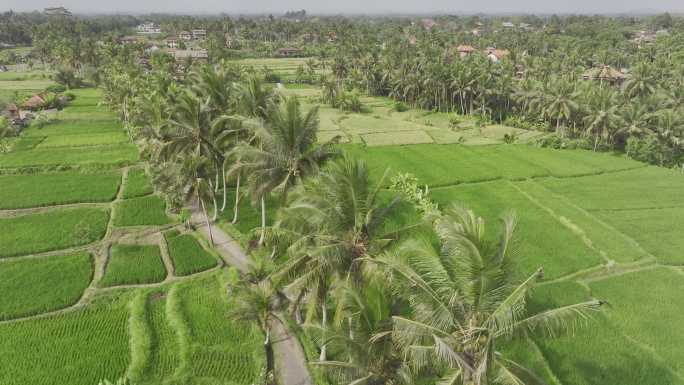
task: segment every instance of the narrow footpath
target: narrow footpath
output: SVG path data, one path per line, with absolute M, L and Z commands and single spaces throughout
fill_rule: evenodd
M 315 385 L 307 368 L 307 362 L 304 352 L 296 338 L 288 329 L 286 325 L 279 321 L 272 321 L 270 325 L 273 341 L 274 360 L 276 381 L 281 385 Z M 211 226 L 214 242 L 214 248 L 221 256 L 226 264 L 234 266 L 243 272 L 247 271 L 249 264 L 249 259 L 238 243 L 217 226 Z M 205 239 L 209 240 L 209 231 L 201 211 L 197 206 L 193 206 L 191 219 L 197 230 Z

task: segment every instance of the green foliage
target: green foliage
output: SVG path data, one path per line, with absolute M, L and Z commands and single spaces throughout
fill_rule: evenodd
M 390 189 L 398 191 L 410 202 L 415 205 L 418 211 L 427 216 L 438 214 L 438 206 L 433 202 L 429 196 L 429 189 L 427 185 L 424 188 L 419 186 L 417 178 L 411 174 L 405 173 L 399 173 L 392 177 L 389 186 Z
M 82 173 L 69 171 L 57 173 L 14 175 L 0 175 L 0 209 L 13 209 L 86 202 L 108 202 L 114 199 L 119 188 L 120 174 L 111 172 L 105 173 Z
M 82 81 L 76 74 L 72 68 L 62 67 L 57 70 L 53 77 L 54 81 L 64 86 L 68 89 L 77 88 L 82 85 Z
M 405 112 L 409 110 L 409 106 L 402 102 L 399 101 L 392 103 L 392 107 L 395 112 Z
M 7 218 L 0 218 L 0 226 L 3 230 L 0 234 L 0 258 L 57 250 L 87 244 L 100 239 L 104 236 L 109 217 L 109 210 L 83 208 L 53 210 L 42 213 L 30 214 Z
M 18 318 L 48 312 L 69 306 L 77 302 L 90 282 L 93 270 L 90 254 L 83 253 L 73 255 L 57 256 L 35 259 L 25 259 L 0 263 L 0 289 L 3 299 L 0 303 L 0 320 Z
M 182 276 L 189 275 L 212 268 L 217 265 L 217 259 L 213 256 L 200 245 L 195 237 L 189 234 L 185 234 L 181 235 L 173 232 L 166 232 L 165 236 L 169 251 L 170 256 L 174 266 L 175 275 Z
M 128 174 L 124 188 L 123 195 L 125 199 L 144 196 L 153 193 L 153 188 L 151 182 L 144 169 L 133 169 L 128 172 Z
M 120 244 L 112 246 L 110 253 L 111 255 L 107 263 L 105 274 L 100 284 L 104 287 L 124 285 L 152 283 L 163 281 L 167 274 L 161 258 L 159 247 L 155 245 L 126 245 Z
M 23 385 L 27 384 L 46 385 L 92 385 L 105 378 L 118 378 L 124 376 L 129 360 L 126 301 L 124 295 L 124 300 L 113 297 L 106 297 L 78 310 L 55 316 L 0 325 L 0 355 L 3 365 L 0 374 L 0 383 L 8 385 Z M 36 362 L 42 363 L 36 366 Z
M 155 195 L 142 197 L 124 200 L 117 203 L 114 210 L 114 226 L 137 226 L 160 225 L 171 223 L 171 220 L 166 213 L 164 201 L 159 197 Z
M 135 146 L 130 144 L 119 144 L 117 145 L 73 148 L 57 148 L 35 149 L 31 151 L 17 151 L 6 154 L 0 154 L 0 168 L 40 167 L 70 165 L 124 165 L 129 164 L 138 160 L 138 152 Z

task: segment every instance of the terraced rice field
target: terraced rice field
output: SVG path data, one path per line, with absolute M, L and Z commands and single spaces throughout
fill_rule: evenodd
M 264 364 L 262 336 L 250 326 L 226 322 L 225 314 L 230 305 L 224 291 L 222 271 L 205 271 L 218 265 L 218 260 L 203 248 L 192 233 L 174 237 L 168 248 L 155 245 L 163 238 L 157 225 L 175 226 L 174 219 L 167 215 L 163 201 L 152 193 L 151 183 L 138 162 L 138 152 L 112 114 L 100 105 L 99 90 L 74 90 L 77 97 L 64 111 L 57 114 L 57 121 L 39 129 L 29 127 L 15 143 L 11 152 L 0 155 L 0 290 L 0 385 L 93 385 L 104 379 L 116 380 L 125 376 L 145 384 L 159 384 L 165 381 L 187 384 L 231 383 L 249 385 L 256 379 Z M 220 331 L 210 339 L 199 329 L 210 329 Z M 8 80 L 19 90 L 23 80 Z
M 139 226 L 162 225 L 170 223 L 171 219 L 167 216 L 165 202 L 159 197 L 154 195 L 152 196 L 142 197 L 129 199 L 118 202 L 115 207 L 115 217 L 114 224 L 117 226 Z
M 121 176 L 118 172 L 70 172 L 66 172 L 8 175 L 0 176 L 0 209 L 16 209 L 79 203 L 109 202 L 115 199 L 120 184 Z
M 152 193 L 132 143 L 96 144 L 90 135 L 121 139 L 122 130 L 110 113 L 98 105 L 97 91 L 83 90 L 58 123 L 36 130 L 30 129 L 15 151 L 0 156 L 0 167 L 11 173 L 0 178 L 12 186 L 0 188 L 0 203 L 0 290 L 4 298 L 0 308 L 0 384 L 93 384 L 103 378 L 115 379 L 127 375 L 142 384 L 176 383 L 191 384 L 235 383 L 248 385 L 256 382 L 265 360 L 261 345 L 263 337 L 253 326 L 235 323 L 225 317 L 232 303 L 225 289 L 226 269 L 211 270 L 218 262 L 192 234 L 169 233 L 142 264 L 133 251 L 117 252 L 119 237 L 142 240 L 137 247 L 161 241 L 160 224 L 171 228 L 177 224 L 166 214 L 163 202 Z M 322 138 L 342 135 L 348 143 L 343 148 L 368 162 L 377 181 L 388 166 L 394 172 L 410 172 L 430 187 L 431 197 L 443 207 L 459 202 L 473 208 L 493 228 L 498 217 L 509 208 L 517 212 L 521 274 L 543 266 L 545 282 L 533 294 L 530 307 L 532 311 L 595 297 L 608 301 L 611 306 L 570 336 L 542 339 L 533 334 L 522 345 L 505 347 L 537 371 L 551 385 L 642 385 L 684 384 L 682 304 L 681 292 L 684 288 L 684 242 L 680 232 L 684 225 L 684 176 L 678 172 L 651 167 L 614 155 L 571 150 L 558 151 L 522 145 L 499 145 L 506 127 L 448 129 L 448 118 L 440 114 L 392 113 L 383 100 L 366 99 L 374 112 L 349 115 L 321 108 Z M 220 226 L 238 234 L 251 234 L 259 224 L 259 213 L 246 198 L 241 201 L 239 224 L 231 226 L 232 208 L 222 213 Z M 73 142 L 79 146 L 42 148 L 43 143 L 69 143 L 63 136 L 84 137 Z M 401 138 L 425 134 L 433 141 L 421 144 Z M 392 220 L 399 226 L 412 218 L 408 209 Z M 267 202 L 269 224 L 275 216 L 277 198 Z M 108 148 L 120 148 L 127 156 L 103 156 Z M 122 288 L 104 286 L 148 282 L 144 287 Z M 53 167 L 77 168 L 71 171 L 47 172 Z M 85 165 L 97 163 L 97 171 L 88 174 Z M 233 203 L 235 190 L 228 190 L 228 202 Z M 50 206 L 70 203 L 76 207 L 58 208 Z M 63 248 L 79 247 L 79 251 L 65 252 Z M 47 255 L 23 256 L 51 250 Z M 48 291 L 57 284 L 64 290 Z M 389 140 L 402 146 L 387 146 Z M 163 261 L 173 266 L 168 272 Z
M 161 282 L 166 277 L 167 273 L 163 263 L 160 250 L 157 245 L 125 245 L 121 244 L 112 246 L 105 273 L 101 283 L 103 287 L 113 286 L 143 284 Z
M 201 246 L 197 239 L 189 234 L 179 234 L 177 231 L 173 230 L 164 234 L 165 239 L 168 247 L 170 257 L 174 267 L 175 274 L 179 276 L 185 276 L 209 269 L 216 266 L 218 262 L 216 258 Z
M 0 263 L 0 293 L 3 293 L 3 299 L 0 303 L 0 320 L 12 319 L 37 314 L 44 313 L 69 306 L 77 302 L 92 279 L 93 271 L 93 264 L 89 253 L 80 253 L 71 255 L 57 256 L 35 260 L 27 259 L 11 260 Z

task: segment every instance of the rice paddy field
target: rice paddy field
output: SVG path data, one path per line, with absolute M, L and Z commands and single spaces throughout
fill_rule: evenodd
M 125 376 L 140 384 L 255 384 L 265 363 L 261 333 L 252 325 L 234 323 L 226 317 L 232 302 L 226 290 L 227 271 L 198 235 L 183 229 L 151 187 L 136 147 L 124 140 L 127 136 L 110 112 L 100 105 L 97 90 L 76 90 L 77 98 L 54 123 L 40 129 L 29 129 L 10 153 L 0 155 L 0 342 L 0 384 L 88 385 Z M 542 267 L 545 279 L 530 300 L 531 311 L 593 298 L 605 299 L 611 306 L 576 329 L 574 334 L 542 339 L 532 335 L 520 345 L 506 347 L 552 385 L 645 385 L 684 384 L 683 316 L 684 266 L 684 176 L 681 172 L 649 166 L 613 154 L 537 148 L 524 143 L 536 133 L 518 132 L 518 144 L 503 144 L 503 135 L 513 129 L 501 126 L 478 127 L 466 119 L 453 128 L 447 115 L 415 111 L 395 112 L 387 99 L 363 98 L 370 111 L 352 115 L 321 106 L 321 140 L 341 135 L 344 150 L 370 164 L 372 178 L 378 183 L 385 170 L 413 173 L 441 208 L 463 203 L 484 218 L 492 231 L 500 215 L 512 209 L 518 217 L 518 255 L 521 275 Z M 223 212 L 218 226 L 240 237 L 244 245 L 260 223 L 259 210 L 243 197 L 238 224 L 231 226 L 232 208 Z M 283 91 L 301 95 L 307 106 L 313 106 L 316 89 L 289 87 Z M 278 199 L 267 201 L 269 224 L 274 218 Z M 402 223 L 413 214 L 403 210 L 394 221 Z M 236 194 L 232 188 L 227 195 L 230 208 Z
M 231 305 L 225 289 L 226 271 L 193 233 L 170 233 L 167 240 L 160 231 L 179 225 L 173 217 L 167 214 L 164 201 L 155 195 L 136 148 L 113 114 L 100 104 L 101 98 L 98 89 L 73 90 L 76 99 L 55 116 L 55 121 L 41 128 L 27 128 L 9 151 L 0 155 L 0 326 L 0 385 L 93 385 L 104 379 L 132 378 L 139 384 L 181 383 L 186 384 L 253 384 L 266 364 L 261 333 L 254 326 L 228 322 L 225 316 Z M 8 82 L 11 92 L 30 94 L 48 84 L 41 75 L 3 76 L 0 91 Z

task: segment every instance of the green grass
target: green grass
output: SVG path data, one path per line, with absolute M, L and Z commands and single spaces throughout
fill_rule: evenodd
M 470 146 L 456 145 L 418 144 L 419 145 L 371 147 L 355 145 L 346 145 L 342 147 L 356 157 L 364 159 L 372 169 L 372 173 L 377 179 L 388 166 L 395 172 L 409 172 L 417 176 L 421 182 L 433 186 L 440 186 L 505 178 L 514 180 L 544 176 L 576 176 L 595 173 L 600 173 L 611 170 L 641 167 L 640 163 L 607 154 L 597 154 L 580 150 L 554 150 L 523 145 Z
M 14 261 L 8 261 L 0 263 L 0 291 L 3 299 L 0 303 L 0 320 L 17 318 L 51 311 L 69 306 L 77 302 L 85 289 L 89 285 L 92 275 L 92 264 L 90 255 L 85 253 L 80 254 L 34 259 L 26 259 Z
M 151 182 L 149 178 L 146 174 L 144 169 L 133 169 L 129 171 L 123 193 L 123 197 L 127 199 L 130 198 L 143 196 L 151 194 L 153 192 L 153 188 Z
M 147 320 L 150 326 L 151 333 L 150 337 L 151 341 L 151 349 L 149 363 L 143 377 L 143 383 L 161 383 L 165 380 L 171 378 L 180 361 L 178 343 L 177 337 L 166 316 L 167 296 L 167 292 L 151 292 L 147 299 Z
M 235 225 L 230 224 L 233 218 L 233 210 L 235 198 L 235 189 L 228 189 L 227 194 L 228 204 L 226 210 L 219 216 L 221 226 L 231 232 L 231 228 L 236 230 L 248 239 L 254 235 L 254 230 L 260 228 L 261 224 L 261 217 L 260 208 L 259 204 L 253 205 L 249 197 L 242 196 L 240 200 L 238 221 Z M 267 226 L 273 224 L 277 210 L 277 205 L 278 199 L 271 198 L 266 200 L 266 212 Z M 244 187 L 242 190 L 244 194 Z
M 432 139 L 425 131 L 403 131 L 401 132 L 395 132 L 362 134 L 361 136 L 366 145 L 371 146 L 405 145 L 410 144 L 433 143 Z
M 94 385 L 104 378 L 117 379 L 125 374 L 129 358 L 126 303 L 115 297 L 105 297 L 80 310 L 57 316 L 0 325 L 0 385 L 24 385 L 28 384 L 41 385 Z
M 41 128 L 34 127 L 28 128 L 25 132 L 25 136 L 52 136 L 54 140 L 60 139 L 65 141 L 72 140 L 78 140 L 78 136 L 84 136 L 100 134 L 105 135 L 125 135 L 123 128 L 120 124 L 113 120 L 58 120 Z
M 75 208 L 71 209 L 60 209 L 41 213 L 24 215 L 16 217 L 0 219 L 0 243 L 0 258 L 37 253 L 68 248 L 87 244 L 100 239 L 104 236 L 109 218 L 109 210 L 85 208 Z
M 160 253 L 159 247 L 155 245 L 125 245 L 121 244 L 112 246 L 104 277 L 100 283 L 101 286 L 106 287 L 133 284 L 137 284 L 154 283 L 163 281 L 167 274 Z
M 12 175 L 0 176 L 0 209 L 13 209 L 87 202 L 105 202 L 112 201 L 115 197 L 119 187 L 121 177 L 119 173 L 95 173 L 61 172 L 59 173 Z
M 95 146 L 113 144 L 129 143 L 128 137 L 122 132 L 113 132 L 111 133 L 89 134 L 62 136 L 49 136 L 41 143 L 36 148 L 70 147 Z
M 0 80 L 0 89 L 9 90 L 25 90 L 40 91 L 53 84 L 55 84 L 52 80 L 42 79 L 32 79 L 28 80 Z
M 683 305 L 679 293 L 684 287 L 684 277 L 680 273 L 664 268 L 656 268 L 634 273 L 630 273 L 589 283 L 586 289 L 577 283 L 567 282 L 542 287 L 537 291 L 546 292 L 534 305 L 540 310 L 549 305 L 560 306 L 585 300 L 592 296 L 609 302 L 611 306 L 605 307 L 602 315 L 598 315 L 588 322 L 582 323 L 575 333 L 557 338 L 535 338 L 553 371 L 563 384 L 596 385 L 635 385 L 684 384 L 681 377 L 683 366 L 681 346 L 682 336 L 678 329 L 682 316 L 678 309 Z
M 684 200 L 682 200 L 682 191 L 684 191 L 684 176 L 678 171 L 650 166 L 637 169 L 601 175 L 566 179 L 550 179 L 543 181 L 543 185 L 550 190 L 567 197 L 578 205 L 589 210 L 665 208 L 675 206 L 684 207 Z
M 215 267 L 217 264 L 217 260 L 199 244 L 196 238 L 189 234 L 179 235 L 176 231 L 171 231 L 164 234 L 168 245 L 169 253 L 174 266 L 175 275 L 182 276 L 189 275 Z
M 171 219 L 167 215 L 165 211 L 165 203 L 160 197 L 153 195 L 144 197 L 129 199 L 116 203 L 115 210 L 114 225 L 119 227 L 130 226 L 143 226 L 162 225 L 171 223 Z
M 599 254 L 585 245 L 579 237 L 563 226 L 561 222 L 545 211 L 537 206 L 514 188 L 509 182 L 503 181 L 492 182 L 452 187 L 432 190 L 432 197 L 443 209 L 454 203 L 463 204 L 485 219 L 491 240 L 497 235 L 500 216 L 510 209 L 515 211 L 519 221 L 517 230 L 519 266 L 526 275 L 543 266 L 545 278 L 550 279 L 602 264 L 602 260 Z
M 136 146 L 132 144 L 118 144 L 116 145 L 71 148 L 58 148 L 36 149 L 29 151 L 16 151 L 4 154 L 0 154 L 0 168 L 10 168 L 69 165 L 123 165 L 132 163 L 138 160 L 139 156 Z
M 684 229 L 684 207 L 677 208 L 657 209 L 616 210 L 600 211 L 592 211 L 595 215 L 633 239 L 647 251 L 656 256 L 659 262 L 667 264 L 684 265 L 684 238 L 682 229 Z
M 182 287 L 179 294 L 184 319 L 187 324 L 188 331 L 189 361 L 188 370 L 192 380 L 187 384 L 200 384 L 209 379 L 216 383 L 228 382 L 248 385 L 256 381 L 262 368 L 265 364 L 265 354 L 263 350 L 263 336 L 254 324 L 245 324 L 232 321 L 226 316 L 231 304 L 224 290 L 215 277 L 207 278 Z

